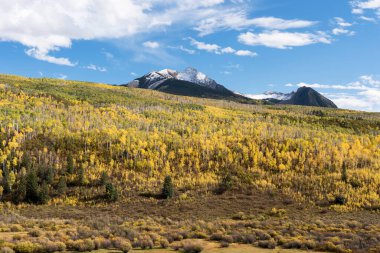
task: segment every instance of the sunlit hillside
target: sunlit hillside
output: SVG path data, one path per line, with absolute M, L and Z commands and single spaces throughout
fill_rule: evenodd
M 371 248 L 377 253 L 380 230 L 378 215 L 380 208 L 380 114 L 311 107 L 250 105 L 218 100 L 194 98 L 170 95 L 154 91 L 83 82 L 48 79 L 35 79 L 5 75 L 0 75 L 0 197 L 2 201 L 0 221 L 0 246 L 20 252 L 85 251 L 106 248 L 119 249 L 126 253 L 131 248 L 171 247 L 185 250 L 187 245 L 175 243 L 187 238 L 218 241 L 227 247 L 232 243 L 243 243 L 265 248 L 279 247 L 340 252 L 367 252 Z M 189 247 L 202 247 L 191 241 Z
M 103 174 L 107 174 L 118 190 L 121 197 L 128 195 L 130 191 L 156 190 L 166 176 L 171 176 L 177 189 L 211 191 L 226 183 L 232 189 L 252 187 L 268 190 L 277 190 L 300 202 L 310 202 L 316 204 L 323 202 L 333 203 L 341 197 L 345 208 L 378 208 L 380 204 L 380 114 L 376 114 L 339 110 L 280 106 L 276 107 L 245 105 L 229 102 L 172 96 L 158 92 L 99 84 L 47 79 L 33 79 L 2 75 L 0 79 L 1 158 L 3 179 L 3 195 L 6 200 L 23 202 L 23 194 L 11 194 L 18 191 L 21 181 L 32 171 L 36 171 L 39 185 L 46 183 L 53 202 L 64 201 L 61 197 L 55 198 L 58 183 L 63 177 L 69 186 L 67 196 L 79 201 L 84 197 L 99 194 L 97 187 Z

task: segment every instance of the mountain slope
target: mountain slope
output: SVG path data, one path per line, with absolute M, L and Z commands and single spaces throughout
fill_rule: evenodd
M 122 86 L 137 88 L 156 90 L 167 93 L 178 95 L 196 97 L 217 99 L 221 99 L 244 103 L 256 104 L 259 102 L 252 99 L 235 93 L 229 90 L 204 74 L 193 68 L 186 68 L 183 72 L 178 72 L 170 69 L 166 69 L 159 71 L 153 71 Z
M 313 89 L 309 87 L 301 87 L 294 93 L 290 99 L 284 100 L 279 103 L 282 104 L 288 104 L 295 105 L 310 106 L 323 107 L 334 108 L 338 108 L 333 102 L 322 95 Z

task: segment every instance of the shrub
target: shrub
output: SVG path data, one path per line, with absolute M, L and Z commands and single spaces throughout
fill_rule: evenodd
M 239 212 L 233 215 L 232 219 L 237 220 L 243 220 L 247 219 L 247 217 L 244 212 Z
M 164 239 L 161 239 L 159 243 L 161 248 L 168 248 L 169 246 L 169 241 L 167 239 L 163 238 Z
M 171 177 L 169 176 L 167 176 L 164 181 L 162 192 L 162 197 L 166 199 L 172 198 L 174 195 L 174 189 Z
M 28 234 L 29 236 L 34 237 L 39 237 L 43 234 L 42 233 L 41 231 L 37 229 L 34 229 L 28 232 Z
M 226 241 L 221 241 L 220 245 L 222 248 L 226 248 L 230 246 L 230 243 Z
M 276 242 L 272 239 L 270 240 L 260 241 L 258 244 L 258 246 L 262 248 L 275 249 L 276 246 Z
M 66 245 L 62 242 L 53 242 L 48 240 L 42 243 L 42 252 L 52 252 L 50 253 L 64 251 L 66 250 Z
M 21 225 L 17 224 L 15 224 L 10 227 L 11 232 L 20 232 L 24 231 L 24 229 Z
M 95 243 L 92 241 L 94 240 L 88 239 L 83 240 L 79 239 L 81 240 L 72 241 L 68 243 L 68 246 L 69 248 L 80 252 L 91 251 L 95 249 Z
M 97 237 L 94 239 L 95 249 L 108 249 L 112 247 L 112 245 L 111 241 L 102 237 Z
M 0 249 L 0 253 L 14 253 L 14 250 L 8 247 L 1 247 Z
M 196 242 L 184 242 L 183 247 L 182 249 L 184 253 L 198 253 L 203 251 L 203 247 L 200 243 Z
M 140 245 L 141 249 L 152 249 L 154 246 L 154 244 L 152 240 L 147 238 L 145 239 L 144 239 L 140 241 Z
M 113 239 L 112 242 L 115 248 L 125 253 L 129 252 L 132 248 L 130 241 L 123 238 L 118 237 Z
M 227 191 L 231 189 L 233 185 L 233 179 L 231 175 L 230 174 L 226 174 L 228 175 L 223 176 L 220 181 L 218 187 L 216 191 L 217 194 L 222 194 Z
M 339 205 L 345 205 L 347 202 L 347 200 L 345 196 L 339 195 L 340 196 L 336 196 L 334 202 L 334 204 Z
M 37 253 L 41 251 L 41 246 L 38 244 L 33 243 L 28 241 L 21 241 L 23 242 L 18 242 L 14 247 L 14 251 L 17 253 Z

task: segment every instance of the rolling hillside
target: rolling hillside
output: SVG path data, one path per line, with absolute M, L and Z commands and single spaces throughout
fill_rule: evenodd
M 166 246 L 188 238 L 251 244 L 264 248 L 283 247 L 339 252 L 364 252 L 358 249 L 378 249 L 380 190 L 380 114 L 323 108 L 285 105 L 252 105 L 219 100 L 178 96 L 156 91 L 83 82 L 52 79 L 35 79 L 0 74 L 0 180 L 1 214 L 0 230 L 6 232 L 19 231 L 0 243 L 0 247 L 10 247 L 20 252 L 40 252 L 41 247 L 59 250 L 85 251 L 100 248 L 145 248 Z M 23 247 L 33 247 L 31 251 L 19 251 Z M 165 190 L 173 193 L 164 196 Z

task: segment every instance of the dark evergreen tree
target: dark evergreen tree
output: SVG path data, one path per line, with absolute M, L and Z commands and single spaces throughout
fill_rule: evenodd
M 109 179 L 109 177 L 107 173 L 103 171 L 101 175 L 99 184 L 102 186 L 104 186 L 108 183 Z
M 54 174 L 54 169 L 52 167 L 48 167 L 46 172 L 45 177 L 46 182 L 50 185 L 53 184 L 55 173 Z
M 26 195 L 26 176 L 22 176 L 17 182 L 15 186 L 14 185 L 14 190 L 12 193 L 12 201 L 16 203 L 20 203 L 24 201 L 25 201 Z
M 80 166 L 80 167 L 77 172 L 76 179 L 76 185 L 81 186 L 85 185 L 85 181 L 84 172 L 83 166 Z
M 38 198 L 39 198 L 38 202 L 41 204 L 47 204 L 50 199 L 49 192 L 49 185 L 44 181 L 39 189 L 39 193 Z
M 66 194 L 67 189 L 67 185 L 65 177 L 60 177 L 59 181 L 57 185 L 57 189 L 58 195 L 60 195 L 61 196 Z
M 112 183 L 108 183 L 105 185 L 106 193 L 106 199 L 110 201 L 116 201 L 118 198 L 118 194 L 117 190 L 113 184 Z
M 71 153 L 69 153 L 67 157 L 67 172 L 68 174 L 72 174 L 74 171 L 74 160 Z
M 347 165 L 346 162 L 343 162 L 342 167 L 342 173 L 341 177 L 342 181 L 347 183 L 348 181 L 347 169 Z
M 162 192 L 162 197 L 166 199 L 172 198 L 174 195 L 174 189 L 171 177 L 167 175 L 164 181 Z
M 8 194 L 12 191 L 11 190 L 9 179 L 9 172 L 6 166 L 4 166 L 3 171 L 3 178 L 1 183 L 2 185 L 4 194 Z
M 38 203 L 39 201 L 39 195 L 38 178 L 35 171 L 32 171 L 28 173 L 26 177 L 26 190 L 25 201 L 29 202 L 30 203 Z

